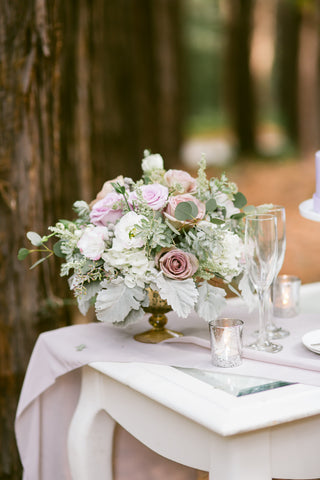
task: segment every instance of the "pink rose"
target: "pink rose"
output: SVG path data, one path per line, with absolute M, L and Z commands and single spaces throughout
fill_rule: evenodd
M 163 273 L 165 275 L 170 278 L 179 280 L 183 280 L 192 277 L 196 272 L 198 268 L 199 264 L 198 260 L 193 254 L 183 251 L 179 249 L 170 249 L 172 250 L 166 251 L 161 255 L 159 256 L 158 265 Z
M 196 223 L 204 218 L 206 213 L 206 207 L 204 203 L 200 201 L 195 197 L 190 194 L 186 194 L 182 195 L 178 195 L 169 197 L 168 203 L 164 212 L 165 215 L 172 224 L 178 228 L 186 225 L 190 225 Z M 198 212 L 195 218 L 189 220 L 181 221 L 175 218 L 175 211 L 180 202 L 194 202 L 198 209 Z
M 105 226 L 109 223 L 114 223 L 122 216 L 123 212 L 123 196 L 115 192 L 111 192 L 106 195 L 102 200 L 100 200 L 94 204 L 90 213 L 90 220 L 94 225 L 101 226 Z
M 122 175 L 119 176 L 112 180 L 107 181 L 104 183 L 102 188 L 94 200 L 90 203 L 90 207 L 92 208 L 94 204 L 100 200 L 101 200 L 109 193 L 113 192 L 114 190 L 112 183 L 119 183 L 120 185 L 124 185 L 124 180 Z
M 195 193 L 197 188 L 197 184 L 196 179 L 192 177 L 189 173 L 181 170 L 172 169 L 165 172 L 164 179 L 169 188 L 170 188 L 174 191 L 170 192 L 174 195 L 188 193 Z
M 161 210 L 164 206 L 168 198 L 168 188 L 160 184 L 155 183 L 155 184 L 142 185 L 140 188 L 141 190 L 143 199 L 145 200 L 150 208 L 154 210 Z M 129 203 L 131 204 L 138 201 L 137 197 L 136 192 L 132 192 L 129 196 Z

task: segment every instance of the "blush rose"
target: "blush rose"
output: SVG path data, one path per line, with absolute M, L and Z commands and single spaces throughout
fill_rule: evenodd
M 118 183 L 123 186 L 124 184 L 124 179 L 122 175 L 118 176 L 112 180 L 106 181 L 103 185 L 102 189 L 97 194 L 95 199 L 90 203 L 90 207 L 92 208 L 94 204 L 98 202 L 100 200 L 104 199 L 107 194 L 113 192 L 114 190 L 112 183 Z
M 142 185 L 140 188 L 142 193 L 143 198 L 151 209 L 156 210 L 161 210 L 165 205 L 167 201 L 168 197 L 168 188 L 160 184 L 155 183 L 155 184 Z M 129 196 L 129 203 L 132 204 L 138 200 L 136 192 L 132 192 Z
M 101 226 L 105 226 L 109 223 L 115 223 L 123 214 L 123 196 L 115 192 L 109 192 L 105 197 L 94 204 L 90 213 L 90 220 L 94 225 Z
M 170 169 L 164 174 L 164 179 L 168 187 L 172 189 L 172 194 L 174 195 L 188 193 L 195 193 L 197 188 L 197 183 L 195 178 L 194 178 L 188 173 L 184 171 L 175 169 Z

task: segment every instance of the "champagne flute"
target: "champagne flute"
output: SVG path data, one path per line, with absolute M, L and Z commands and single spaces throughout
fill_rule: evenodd
M 274 282 L 278 275 L 282 267 L 284 259 L 286 247 L 286 218 L 285 207 L 278 205 L 274 205 L 268 209 L 266 213 L 276 216 L 277 220 L 277 227 L 278 249 L 278 256 L 275 275 L 272 284 L 269 289 L 268 315 L 267 320 L 267 329 L 270 341 L 271 340 L 283 338 L 289 335 L 289 331 L 285 330 L 280 327 L 276 326 L 273 320 L 272 310 L 273 306 L 272 296 Z
M 254 214 L 246 216 L 245 221 L 245 250 L 246 266 L 249 277 L 257 292 L 259 301 L 259 331 L 256 341 L 247 347 L 257 350 L 275 353 L 281 350 L 283 346 L 270 342 L 267 330 L 267 300 L 270 287 L 274 278 L 277 264 L 278 253 L 277 230 L 277 220 L 276 216 L 269 214 Z

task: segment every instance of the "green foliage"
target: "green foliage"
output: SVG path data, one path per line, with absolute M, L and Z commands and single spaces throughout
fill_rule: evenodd
M 246 205 L 247 201 L 246 197 L 241 192 L 237 192 L 234 196 L 234 205 L 235 207 L 240 209 L 242 208 Z
M 20 248 L 18 252 L 18 258 L 19 260 L 23 260 L 30 254 L 30 250 L 26 248 Z
M 193 202 L 191 201 L 187 201 L 189 202 L 180 202 L 177 206 L 175 210 L 175 218 L 180 221 L 186 221 L 195 219 L 198 213 L 198 209 L 197 205 Z

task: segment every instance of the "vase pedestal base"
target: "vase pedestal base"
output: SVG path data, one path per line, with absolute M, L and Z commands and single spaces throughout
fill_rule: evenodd
M 134 338 L 136 340 L 143 343 L 150 343 L 155 344 L 171 338 L 176 338 L 184 335 L 182 333 L 167 329 L 163 328 L 164 329 L 152 329 L 135 335 Z

